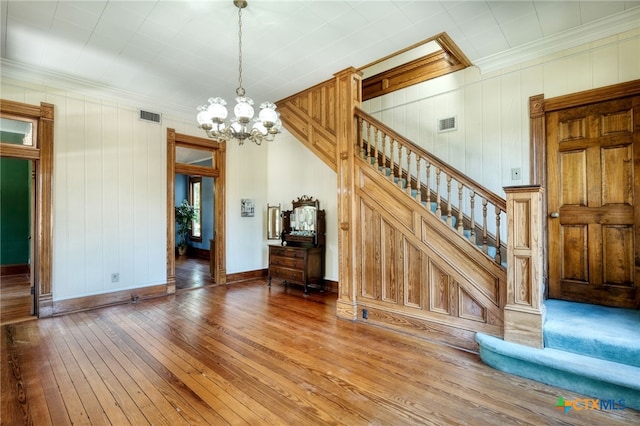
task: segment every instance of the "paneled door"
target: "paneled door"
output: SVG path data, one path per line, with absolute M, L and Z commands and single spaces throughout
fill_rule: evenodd
M 553 298 L 618 307 L 639 307 L 640 295 L 638 289 L 640 273 L 640 237 L 638 227 L 640 220 L 640 96 L 629 97 L 555 111 L 548 114 L 546 119 L 547 145 L 549 296 Z

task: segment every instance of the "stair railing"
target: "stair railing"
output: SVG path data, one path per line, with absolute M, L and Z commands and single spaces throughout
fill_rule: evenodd
M 490 257 L 499 265 L 503 266 L 504 249 L 500 231 L 506 224 L 506 201 L 502 198 L 456 169 L 394 131 L 362 110 L 355 108 L 355 121 L 357 132 L 357 143 L 359 152 L 364 153 L 373 167 L 386 174 L 388 179 L 426 208 L 472 242 L 477 248 Z M 475 218 L 479 213 L 481 220 Z

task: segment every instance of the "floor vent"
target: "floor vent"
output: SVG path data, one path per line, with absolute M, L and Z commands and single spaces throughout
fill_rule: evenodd
M 438 120 L 438 132 L 443 132 L 452 131 L 457 129 L 457 120 L 455 116 L 451 117 L 445 118 Z
M 140 112 L 139 116 L 140 120 L 148 121 L 156 123 L 160 123 L 161 121 L 161 114 L 151 112 L 142 110 L 140 110 Z

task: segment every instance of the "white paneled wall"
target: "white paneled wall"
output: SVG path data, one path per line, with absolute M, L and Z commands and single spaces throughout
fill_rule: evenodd
M 283 132 L 274 142 L 269 144 L 268 157 L 268 190 L 267 197 L 260 206 L 256 205 L 257 211 L 260 211 L 264 228 L 262 233 L 264 242 L 262 251 L 263 263 L 268 264 L 268 255 L 267 244 L 279 244 L 280 240 L 266 240 L 266 211 L 267 203 L 272 205 L 280 203 L 283 210 L 292 209 L 291 202 L 304 194 L 319 200 L 321 209 L 325 209 L 326 217 L 326 247 L 325 278 L 338 281 L 338 254 L 337 179 L 336 173 L 288 132 Z
M 41 102 L 53 103 L 55 110 L 54 144 L 55 148 L 54 169 L 53 295 L 55 301 L 146 286 L 166 283 L 166 128 L 173 128 L 179 133 L 203 137 L 204 133 L 195 126 L 195 120 L 172 116 L 164 111 L 161 125 L 138 120 L 138 108 L 127 99 L 117 102 L 111 93 L 100 99 L 85 97 L 77 93 L 4 78 L 1 85 L 1 98 L 37 105 Z M 337 280 L 336 174 L 285 131 L 274 142 L 259 146 L 250 143 L 240 146 L 231 142 L 227 148 L 227 242 L 227 273 L 234 273 L 264 269 L 267 265 L 267 244 L 275 242 L 266 240 L 266 203 L 290 205 L 291 200 L 305 194 L 318 198 L 327 212 L 327 278 Z M 240 216 L 240 201 L 243 197 L 255 200 L 256 214 L 253 218 Z M 111 273 L 119 273 L 119 283 L 111 283 Z
M 185 120 L 163 117 L 162 125 L 138 120 L 138 109 L 124 103 L 115 103 L 111 100 L 90 99 L 72 93 L 15 81 L 2 80 L 2 98 L 37 105 L 44 101 L 54 105 L 54 170 L 53 293 L 54 301 L 158 284 L 166 283 L 166 127 L 172 127 L 185 133 L 198 131 L 193 125 Z M 119 281 L 114 284 L 111 280 L 111 273 L 119 273 Z
M 384 123 L 500 195 L 505 196 L 502 187 L 529 183 L 529 121 L 528 100 L 530 96 L 543 94 L 548 98 L 633 80 L 640 79 L 640 30 L 633 30 L 589 44 L 510 68 L 483 75 L 474 67 L 364 102 L 363 108 Z M 436 120 L 455 115 L 458 119 L 458 130 L 446 133 L 437 133 Z M 511 168 L 521 168 L 521 180 L 511 180 Z
M 267 266 L 262 257 L 262 253 L 266 236 L 266 230 L 262 215 L 262 206 L 267 204 L 268 183 L 266 162 L 268 146 L 264 145 L 258 146 L 251 142 L 247 142 L 242 146 L 230 141 L 227 146 L 227 236 L 227 273 L 235 273 L 262 269 Z M 253 199 L 255 206 L 255 217 L 241 217 L 241 199 Z

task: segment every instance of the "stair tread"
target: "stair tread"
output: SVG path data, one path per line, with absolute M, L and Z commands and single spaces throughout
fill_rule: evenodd
M 545 324 L 543 325 L 546 347 L 562 350 L 613 361 L 624 364 L 640 367 L 640 311 L 629 309 L 614 308 L 557 300 L 546 300 L 545 305 L 547 311 Z
M 602 359 L 551 348 L 538 349 L 506 341 L 493 336 L 477 333 L 476 339 L 481 347 L 487 348 L 493 352 L 516 359 L 558 370 L 564 371 L 597 380 L 603 381 L 631 389 L 640 390 L 640 367 Z

